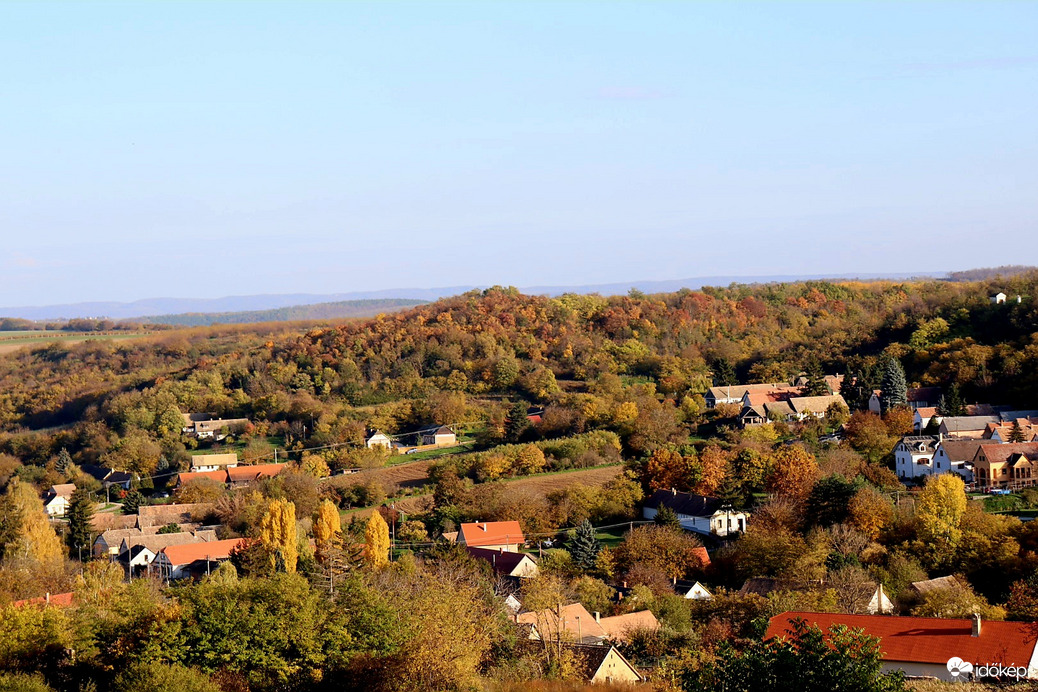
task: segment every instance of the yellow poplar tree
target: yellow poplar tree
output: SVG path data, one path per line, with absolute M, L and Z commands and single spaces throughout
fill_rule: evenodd
M 269 553 L 275 570 L 283 568 L 286 573 L 295 573 L 298 557 L 296 520 L 294 503 L 284 500 L 273 500 L 270 504 L 268 510 L 261 523 L 261 542 Z
M 953 551 L 962 536 L 960 524 L 965 513 L 967 502 L 964 483 L 958 475 L 946 473 L 930 478 L 923 490 L 919 495 L 916 506 L 916 516 L 919 522 L 919 533 L 922 540 L 932 546 L 936 552 Z
M 330 500 L 324 500 L 319 507 L 313 531 L 316 545 L 316 555 L 318 562 L 323 564 L 328 557 L 330 552 L 341 540 L 341 524 L 339 512 L 335 505 Z
M 388 554 L 390 545 L 389 532 L 389 527 L 379 512 L 375 511 L 371 515 L 365 530 L 365 542 L 366 546 L 365 559 L 368 565 L 374 568 L 380 568 L 388 564 Z
M 3 504 L 3 513 L 12 518 L 14 529 L 11 539 L 4 547 L 4 559 L 25 559 L 42 564 L 55 564 L 63 561 L 64 551 L 62 543 L 49 522 L 45 509 L 34 488 L 30 485 L 14 480 L 9 485 Z

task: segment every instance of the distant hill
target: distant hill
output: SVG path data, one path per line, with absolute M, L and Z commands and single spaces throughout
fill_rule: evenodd
M 1021 265 L 1005 265 L 1000 267 L 990 268 L 981 268 L 949 273 L 948 280 L 959 282 L 978 281 L 1001 277 L 1007 278 L 1031 272 L 1038 271 L 1038 267 Z
M 402 299 L 412 301 L 432 301 L 488 286 L 461 285 L 435 288 L 401 288 L 333 294 L 285 294 L 234 296 L 210 299 L 152 298 L 129 302 L 91 302 L 43 306 L 0 307 L 0 317 L 19 318 L 34 320 L 60 320 L 78 318 L 106 318 L 116 320 L 160 316 L 164 319 L 185 314 L 233 313 L 249 311 L 264 311 L 308 305 L 390 299 Z M 597 293 L 605 296 L 626 294 L 632 289 L 647 293 L 673 292 L 683 288 L 697 290 L 705 286 L 723 287 L 734 283 L 741 284 L 785 283 L 808 280 L 904 280 L 914 278 L 947 278 L 947 272 L 936 273 L 917 272 L 913 273 L 881 273 L 737 276 L 721 275 L 669 280 L 637 280 L 605 284 L 519 287 L 524 294 L 555 296 L 565 293 Z
M 381 313 L 392 312 L 428 303 L 428 301 L 408 299 L 370 299 L 299 305 L 266 310 L 210 313 L 188 313 L 132 318 L 130 321 L 148 324 L 158 324 L 180 326 L 209 326 L 215 324 L 234 324 L 287 321 L 356 318 L 372 317 Z

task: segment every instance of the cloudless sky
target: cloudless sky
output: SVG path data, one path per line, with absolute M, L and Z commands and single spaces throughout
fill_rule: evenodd
M 0 305 L 295 292 L 327 293 L 412 286 L 585 284 L 702 276 L 937 271 L 1038 261 L 1038 3 L 652 2 L 395 3 L 143 2 L 0 2 Z

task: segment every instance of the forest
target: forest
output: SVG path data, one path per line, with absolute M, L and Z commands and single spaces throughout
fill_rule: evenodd
M 1033 620 L 1038 616 L 1038 529 L 971 496 L 950 475 L 909 492 L 892 471 L 892 448 L 912 428 L 911 411 L 895 408 L 878 415 L 863 409 L 894 363 L 912 386 L 939 386 L 967 402 L 1034 408 L 1038 390 L 1038 273 L 974 281 L 821 282 L 713 287 L 667 294 L 529 296 L 501 286 L 340 325 L 259 324 L 173 329 L 131 341 L 57 344 L 0 355 L 0 670 L 28 689 L 306 690 L 311 689 L 507 689 L 533 681 L 579 681 L 578 663 L 547 648 L 530 645 L 500 602 L 507 585 L 445 537 L 469 521 L 518 520 L 539 563 L 540 577 L 513 588 L 528 609 L 575 601 L 603 615 L 650 609 L 662 626 L 617 644 L 658 690 L 709 690 L 719 671 L 772 664 L 758 643 L 767 618 L 784 611 L 860 612 L 863 597 L 881 583 L 905 614 Z M 125 580 L 122 568 L 78 554 L 109 498 L 86 469 L 98 466 L 135 475 L 120 511 L 173 501 L 201 506 L 196 524 L 216 526 L 220 539 L 245 538 L 247 547 L 199 583 L 168 586 L 156 579 Z M 711 385 L 783 382 L 802 376 L 814 387 L 824 374 L 842 374 L 848 409 L 823 419 L 739 429 L 729 407 L 707 408 L 703 396 Z M 747 533 L 700 552 L 703 542 L 677 529 L 673 516 L 640 523 L 643 498 L 661 488 L 717 497 L 752 514 Z M 284 472 L 239 488 L 203 481 L 175 485 L 194 453 L 230 451 L 247 463 L 287 462 Z M 364 447 L 365 436 L 376 429 L 401 440 L 439 424 L 459 432 L 461 446 L 424 457 Z M 248 419 L 248 425 L 216 442 L 183 435 L 184 414 L 203 412 L 221 419 Z M 62 482 L 77 486 L 67 522 L 46 522 L 39 496 Z M 901 689 L 902 682 L 879 675 L 874 653 L 852 641 L 860 655 L 839 663 L 870 670 L 870 689 Z M 4 603 L 63 591 L 75 593 L 71 608 L 26 608 Z M 918 597 L 910 583 L 952 574 L 960 586 L 953 593 Z M 674 581 L 700 581 L 714 592 L 711 601 L 690 601 L 674 593 Z M 772 579 L 779 587 L 764 595 L 739 591 L 752 578 Z M 595 470 L 609 470 L 592 482 L 565 482 Z M 1020 500 L 1038 507 L 1038 491 Z M 420 467 L 414 478 L 393 473 Z

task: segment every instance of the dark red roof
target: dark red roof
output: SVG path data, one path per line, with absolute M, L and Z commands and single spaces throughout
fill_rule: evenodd
M 467 552 L 475 558 L 489 562 L 492 566 L 495 572 L 501 574 L 509 574 L 518 567 L 524 558 L 528 557 L 526 553 L 505 551 L 467 546 L 466 547 Z
M 980 637 L 972 637 L 972 620 L 799 612 L 786 612 L 771 618 L 764 639 L 788 635 L 790 622 L 799 617 L 825 631 L 835 624 L 842 624 L 880 639 L 883 660 L 888 661 L 939 664 L 944 665 L 951 657 L 959 657 L 966 661 L 984 664 L 991 663 L 1028 667 L 1038 639 L 1038 623 L 982 621 Z
M 24 607 L 30 605 L 38 605 L 63 607 L 72 606 L 74 599 L 74 593 L 70 592 L 65 593 L 49 594 L 44 596 L 27 599 L 13 601 L 12 605 L 16 607 Z

